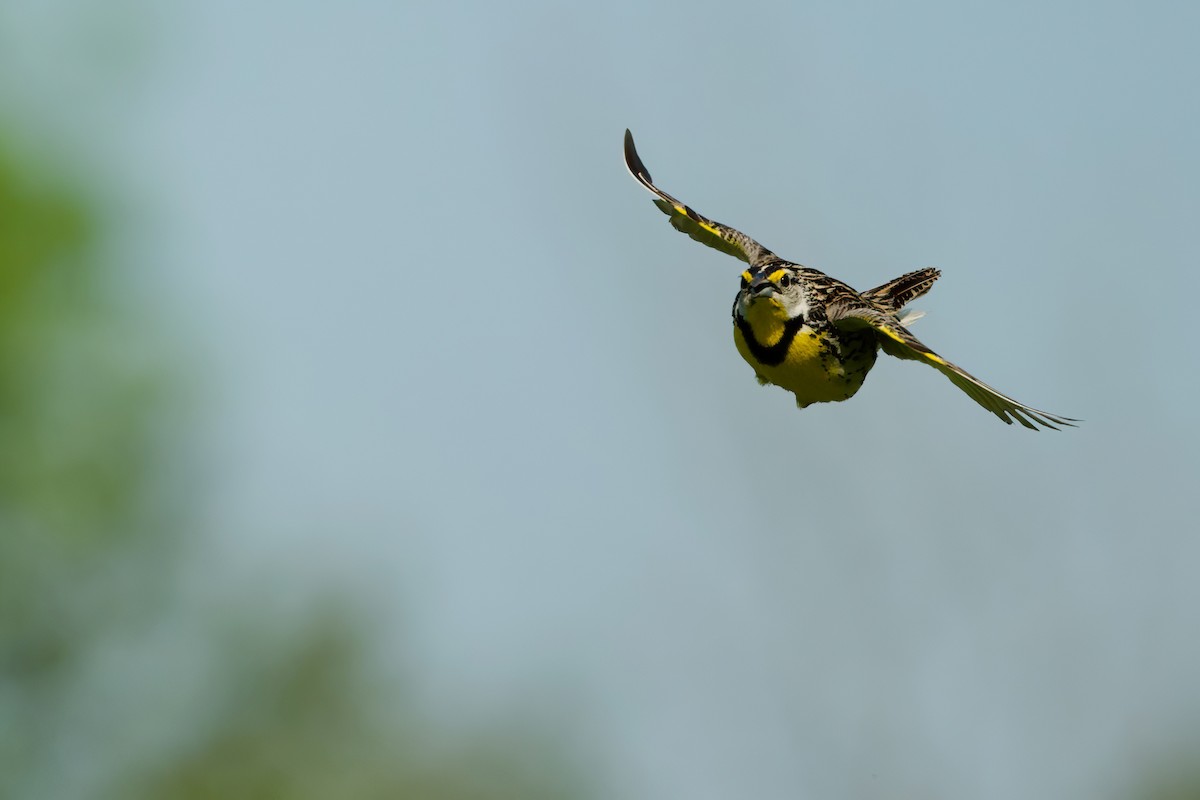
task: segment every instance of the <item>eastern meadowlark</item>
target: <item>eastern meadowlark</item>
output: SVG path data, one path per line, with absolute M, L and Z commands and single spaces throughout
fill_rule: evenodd
M 734 339 L 737 349 L 754 370 L 760 384 L 774 384 L 794 394 L 798 406 L 846 400 L 858 391 L 876 360 L 879 349 L 896 358 L 919 361 L 931 365 L 985 409 L 1010 425 L 1014 419 L 1027 428 L 1072 426 L 1076 420 L 1039 411 L 1002 394 L 935 353 L 911 334 L 905 326 L 921 314 L 902 315 L 903 307 L 929 290 L 941 271 L 931 268 L 916 270 L 863 293 L 819 271 L 782 259 L 743 233 L 704 217 L 657 187 L 636 151 L 631 133 L 627 129 L 624 141 L 625 164 L 635 179 L 655 195 L 654 204 L 668 216 L 673 227 L 701 243 L 738 258 L 750 265 L 741 275 L 741 284 L 732 309 Z

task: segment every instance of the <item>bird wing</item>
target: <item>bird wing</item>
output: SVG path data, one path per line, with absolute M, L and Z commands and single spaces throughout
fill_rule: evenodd
M 656 196 L 655 205 L 669 216 L 672 226 L 697 241 L 755 266 L 774 257 L 773 253 L 743 233 L 705 217 L 655 186 L 648 171 L 637 154 L 631 132 L 627 128 L 624 140 L 624 151 L 626 166 L 635 179 Z
M 877 332 L 882 349 L 888 354 L 901 359 L 921 361 L 935 368 L 980 405 L 1008 424 L 1015 420 L 1027 428 L 1036 430 L 1038 425 L 1057 430 L 1059 425 L 1073 427 L 1078 420 L 1058 416 L 1032 408 L 1004 395 L 937 354 L 915 337 L 894 316 L 857 302 L 842 300 L 831 304 L 827 310 L 828 320 L 838 328 L 851 329 L 872 328 Z
M 928 292 L 941 273 L 937 268 L 922 268 L 908 273 L 873 289 L 861 293 L 861 297 L 897 311 Z

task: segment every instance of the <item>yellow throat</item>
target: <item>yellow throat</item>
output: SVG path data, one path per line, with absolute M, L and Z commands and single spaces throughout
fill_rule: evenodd
M 777 385 L 795 395 L 797 404 L 803 407 L 812 403 L 846 400 L 858 390 L 875 359 L 875 347 L 855 347 L 852 358 L 844 358 L 835 341 L 827 334 L 819 333 L 804 325 L 790 324 L 784 306 L 775 296 L 752 298 L 745 308 L 742 323 L 734 326 L 735 345 L 742 356 L 754 369 L 760 382 Z

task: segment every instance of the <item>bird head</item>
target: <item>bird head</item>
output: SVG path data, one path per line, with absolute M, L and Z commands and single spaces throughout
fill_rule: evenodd
M 753 323 L 757 319 L 780 322 L 804 316 L 808 313 L 808 302 L 799 277 L 791 268 L 777 265 L 770 265 L 762 268 L 753 268 L 742 273 L 740 289 L 735 306 L 739 315 Z

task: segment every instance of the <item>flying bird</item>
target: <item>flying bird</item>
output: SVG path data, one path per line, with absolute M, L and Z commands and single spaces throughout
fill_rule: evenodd
M 905 327 L 921 314 L 904 314 L 904 306 L 929 291 L 941 272 L 933 267 L 913 271 L 865 292 L 857 292 L 848 285 L 817 270 L 783 259 L 741 232 L 703 216 L 656 186 L 636 150 L 631 132 L 626 129 L 624 143 L 625 163 L 632 176 L 656 197 L 653 202 L 669 219 L 673 227 L 699 242 L 746 262 L 732 310 L 734 341 L 739 353 L 752 367 L 760 384 L 774 384 L 792 393 L 801 409 L 814 403 L 845 401 L 858 392 L 880 351 L 897 358 L 922 362 L 936 369 L 981 406 L 1008 424 L 1015 420 L 1027 428 L 1072 426 L 1077 420 L 1040 411 L 1004 395 L 942 357 L 921 342 Z

